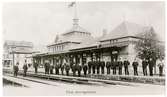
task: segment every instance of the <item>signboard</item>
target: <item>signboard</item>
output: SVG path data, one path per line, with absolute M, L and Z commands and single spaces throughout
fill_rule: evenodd
M 117 51 L 112 51 L 112 54 L 117 54 L 119 52 Z

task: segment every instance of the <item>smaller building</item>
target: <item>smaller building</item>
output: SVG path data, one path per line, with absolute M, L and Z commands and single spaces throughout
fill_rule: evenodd
M 31 42 L 21 41 L 17 41 L 7 40 L 4 42 L 3 49 L 3 59 L 2 63 L 3 61 L 3 66 L 8 67 L 13 66 L 14 63 L 15 65 L 18 61 L 21 67 L 23 65 L 25 60 L 27 60 L 27 63 L 31 64 L 32 62 L 32 56 L 31 58 L 33 51 L 33 43 Z

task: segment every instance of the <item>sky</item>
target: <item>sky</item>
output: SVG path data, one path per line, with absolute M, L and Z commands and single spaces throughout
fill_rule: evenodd
M 29 41 L 39 45 L 47 45 L 53 42 L 57 34 L 66 33 L 72 26 L 73 22 L 72 20 L 74 16 L 74 7 L 69 8 L 68 6 L 71 2 L 9 2 L 7 3 L 3 3 L 3 12 L 2 16 L 3 20 L 3 36 L 4 40 L 28 41 Z M 163 40 L 165 40 L 165 3 L 163 2 L 119 2 L 104 2 L 77 2 L 77 12 L 79 20 L 79 25 L 91 33 L 93 37 L 97 37 L 101 35 L 104 28 L 109 33 L 117 26 L 122 22 L 126 20 L 130 22 L 140 24 L 144 26 L 149 26 L 147 25 L 153 26 L 156 32 L 161 38 Z

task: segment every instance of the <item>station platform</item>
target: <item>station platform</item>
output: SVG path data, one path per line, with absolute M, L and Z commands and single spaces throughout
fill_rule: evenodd
M 45 72 L 40 70 L 36 75 L 34 72 L 35 71 L 29 70 L 27 73 L 28 76 L 35 77 L 45 78 L 52 79 L 68 81 L 72 81 L 76 80 L 81 81 L 91 81 L 98 82 L 111 83 L 110 81 L 117 81 L 117 84 L 123 84 L 120 82 L 124 82 L 123 85 L 125 85 L 125 82 L 142 83 L 147 84 L 161 85 L 165 85 L 165 77 L 163 76 L 164 77 L 154 76 L 141 76 L 125 75 L 114 75 L 98 74 L 88 74 L 87 76 L 83 76 L 83 75 L 80 77 L 74 76 L 73 77 L 71 73 L 70 76 L 62 75 L 49 74 L 45 74 L 43 73 Z M 6 74 L 8 73 L 12 74 L 14 72 L 11 69 L 7 68 L 3 68 L 3 73 Z M 19 70 L 19 74 L 21 75 L 23 74 L 23 70 Z M 126 84 L 129 85 L 128 83 Z

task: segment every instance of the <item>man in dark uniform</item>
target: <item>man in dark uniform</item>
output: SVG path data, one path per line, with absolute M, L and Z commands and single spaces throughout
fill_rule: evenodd
M 89 61 L 88 64 L 88 73 L 91 74 L 92 65 L 92 61 Z
M 55 66 L 55 74 L 59 75 L 59 70 L 60 66 L 59 63 L 56 63 Z
M 97 74 L 99 74 L 100 70 L 100 61 L 96 61 L 96 62 L 95 66 L 96 64 Z
M 77 66 L 78 75 L 80 78 L 81 74 L 82 67 L 80 62 Z
M 112 71 L 114 66 L 113 62 L 114 63 L 112 59 L 110 63 L 111 67 L 110 65 L 111 73 Z
M 54 66 L 52 65 L 50 65 L 50 74 L 54 74 L 53 73 Z
M 163 59 L 162 57 L 159 61 L 158 65 L 157 65 L 159 68 L 159 76 L 163 76 L 163 72 L 164 64 Z
M 125 58 L 124 63 L 125 75 L 129 75 L 129 72 L 128 67 L 130 64 L 130 62 L 126 59 Z
M 76 74 L 76 68 L 75 63 L 73 63 L 72 68 L 71 67 L 73 74 L 74 77 Z
M 61 64 L 61 68 L 60 66 L 61 70 L 61 74 L 64 75 L 64 64 Z
M 116 59 L 113 59 L 113 75 L 116 75 L 117 63 Z
M 14 68 L 14 76 L 16 76 L 17 77 L 19 69 L 18 65 L 19 67 L 19 62 L 17 62 L 15 66 L 14 64 L 13 70 Z
M 137 75 L 138 77 L 138 65 L 139 65 L 137 61 L 137 60 L 136 58 L 132 64 L 134 71 L 134 75 Z
M 50 67 L 50 63 L 51 62 L 47 61 L 47 74 L 49 74 L 50 69 L 51 65 Z
M 45 70 L 45 74 L 47 74 L 47 62 L 45 60 L 44 66 Z
M 84 64 L 83 69 L 85 77 L 86 76 L 88 68 L 87 64 Z
M 66 75 L 69 76 L 70 65 L 68 64 L 65 65 Z
M 104 71 L 105 63 L 106 62 L 102 61 L 100 63 L 101 70 L 101 74 L 104 74 Z
M 106 64 L 107 74 L 110 74 L 111 62 L 107 61 L 109 62 L 106 62 Z
M 24 73 L 23 76 L 26 77 L 27 69 L 28 71 L 27 61 L 25 59 L 25 62 L 23 66 Z
M 118 63 L 119 75 L 122 75 L 122 71 L 123 61 L 122 63 L 121 59 L 120 57 Z
M 96 62 L 94 60 L 92 63 L 92 68 L 93 74 L 95 74 L 96 64 Z
M 145 76 L 147 76 L 147 69 L 148 63 L 145 58 L 142 60 L 142 64 L 143 74 Z
M 39 72 L 38 71 L 38 63 L 35 61 L 34 63 L 35 73 Z
M 153 76 L 153 68 L 155 63 L 154 62 L 151 57 L 150 60 L 148 62 L 149 68 L 149 72 L 150 76 Z

